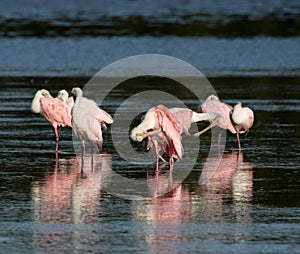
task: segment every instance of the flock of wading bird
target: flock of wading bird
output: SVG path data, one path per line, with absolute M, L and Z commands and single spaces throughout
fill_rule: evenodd
M 156 170 L 158 170 L 159 164 L 159 159 L 165 162 L 165 159 L 159 154 L 161 151 L 169 156 L 170 171 L 174 165 L 174 159 L 181 160 L 184 152 L 181 139 L 181 133 L 189 134 L 191 123 L 202 121 L 209 121 L 210 125 L 193 136 L 198 137 L 206 131 L 215 126 L 225 129 L 236 135 L 239 149 L 241 152 L 241 147 L 239 135 L 243 133 L 247 133 L 252 126 L 254 121 L 254 113 L 249 107 L 243 107 L 240 101 L 233 107 L 220 101 L 218 97 L 214 95 L 210 95 L 198 109 L 202 113 L 197 113 L 187 108 L 168 108 L 163 105 L 159 105 L 148 110 L 140 124 L 132 129 L 130 137 L 134 141 L 140 142 L 147 137 L 148 141 L 147 149 L 154 147 L 156 154 Z M 106 129 L 106 124 L 112 124 L 114 119 L 106 112 L 98 107 L 96 102 L 83 96 L 83 92 L 80 88 L 76 87 L 72 89 L 75 101 L 71 95 L 71 98 L 66 90 L 59 91 L 55 99 L 47 90 L 43 89 L 37 91 L 31 105 L 32 112 L 39 113 L 53 126 L 56 138 L 56 153 L 58 150 L 58 142 L 59 140 L 58 127 L 71 127 L 74 133 L 82 143 L 82 162 L 85 151 L 85 141 L 95 143 L 101 150 L 103 141 L 102 134 L 102 129 Z

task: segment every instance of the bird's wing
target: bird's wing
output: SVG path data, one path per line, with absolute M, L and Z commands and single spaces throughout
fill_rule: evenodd
M 219 123 L 219 127 L 226 129 L 227 129 L 234 134 L 236 131 L 232 123 L 231 118 L 231 112 L 233 108 L 229 105 L 221 102 L 215 101 L 208 101 L 201 105 L 202 112 L 205 113 L 214 113 L 218 114 L 223 117 L 223 121 L 224 120 L 220 125 Z
M 74 101 L 73 97 L 69 97 L 66 102 L 67 105 L 72 109 L 74 105 Z
M 156 114 L 158 122 L 159 127 L 160 127 L 162 132 L 165 136 L 168 142 L 168 144 L 165 152 L 168 153 L 169 156 L 174 158 L 181 159 L 183 155 L 183 147 L 181 141 L 180 129 L 177 122 L 174 117 L 169 110 L 165 106 L 161 105 L 160 105 L 156 107 Z
M 111 116 L 105 111 L 99 108 L 98 109 L 96 117 L 99 121 L 104 122 L 110 124 L 114 123 L 113 122 L 113 120 Z
M 185 108 L 172 108 L 168 110 L 172 113 L 172 114 L 179 125 L 180 129 L 180 133 L 184 132 L 184 133 L 188 135 L 189 133 L 189 128 L 190 130 L 192 120 L 193 112 L 192 110 Z
M 51 124 L 55 122 L 59 125 L 64 126 L 72 127 L 71 121 L 71 117 L 70 108 L 65 104 L 61 101 L 54 98 L 41 98 L 40 101 L 43 116 L 48 120 Z
M 111 116 L 105 111 L 99 108 L 96 102 L 87 98 L 83 97 L 80 105 L 85 110 L 95 117 L 98 121 L 103 122 L 110 124 L 114 123 L 113 122 L 113 120 Z

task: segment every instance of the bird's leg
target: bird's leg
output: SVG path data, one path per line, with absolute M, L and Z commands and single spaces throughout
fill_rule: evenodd
M 93 147 L 94 149 L 94 145 L 92 142 L 91 155 L 91 171 L 93 172 L 94 161 L 93 154 L 93 149 L 94 151 Z
M 239 150 L 240 153 L 241 151 L 241 147 L 239 135 L 239 132 L 238 131 L 236 132 L 238 144 Z
M 223 122 L 223 118 L 220 115 L 216 114 L 218 115 L 214 118 L 212 123 L 201 131 L 197 133 L 196 133 L 192 136 L 197 137 L 198 137 L 203 134 L 203 133 L 216 126 Z
M 162 156 L 158 154 L 159 159 L 160 159 L 164 162 L 162 163 L 166 163 L 166 161 Z
M 81 174 L 83 172 L 84 164 L 84 160 L 85 148 L 85 144 L 84 140 L 80 142 L 82 143 L 82 148 L 81 161 Z
M 156 172 L 158 172 L 159 168 L 159 159 L 161 156 L 159 154 L 159 149 L 157 144 L 155 142 L 154 145 L 156 156 Z
M 58 153 L 58 145 L 59 143 L 56 139 L 56 146 L 55 149 L 57 155 Z
M 174 164 L 174 160 L 172 156 L 169 160 L 170 166 L 170 171 L 172 172 Z
M 172 176 L 173 171 L 170 171 L 169 174 L 169 190 L 172 190 L 173 188 L 173 174 Z
M 58 132 L 57 127 L 54 127 L 54 131 L 56 138 L 56 152 L 58 152 L 58 148 L 59 136 Z
M 55 157 L 55 172 L 57 172 L 58 168 L 58 153 L 56 150 Z

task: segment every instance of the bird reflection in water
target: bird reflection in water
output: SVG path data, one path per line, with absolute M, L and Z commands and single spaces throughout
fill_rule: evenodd
M 244 161 L 244 157 L 242 152 L 233 151 L 228 153 L 225 152 L 216 169 L 216 158 L 208 158 L 205 160 L 199 182 L 200 187 L 199 191 L 200 204 L 207 204 L 201 207 L 202 213 L 209 220 L 222 220 L 224 212 L 232 214 L 231 218 L 234 218 L 235 222 L 239 222 L 246 223 L 251 221 L 251 210 L 253 178 L 253 163 Z
M 172 172 L 166 174 L 149 171 L 147 176 L 148 184 L 149 196 L 154 197 L 150 200 L 146 201 L 137 201 L 133 211 L 134 216 L 138 222 L 147 226 L 147 231 L 146 240 L 149 247 L 153 253 L 178 253 L 177 246 L 181 241 L 181 234 L 180 229 L 182 224 L 187 224 L 190 220 L 192 211 L 190 194 L 186 186 L 180 183 L 182 181 L 176 180 L 173 176 Z
M 34 211 L 33 215 L 36 222 L 36 226 L 34 236 L 34 245 L 38 248 L 56 248 L 55 245 L 70 243 L 75 246 L 80 244 L 82 235 L 89 233 L 87 229 L 80 229 L 80 225 L 98 223 L 99 217 L 99 211 L 101 208 L 99 201 L 100 195 L 100 186 L 95 184 L 96 180 L 103 174 L 110 170 L 109 166 L 111 162 L 111 156 L 106 154 L 98 154 L 94 156 L 95 166 L 90 176 L 86 177 L 81 174 L 81 168 L 75 156 L 68 158 L 60 158 L 56 157 L 55 165 L 53 171 L 43 179 L 35 182 L 34 183 L 31 191 L 34 204 Z M 94 184 L 89 177 L 94 177 Z M 86 160 L 91 160 L 87 156 Z M 78 226 L 78 230 L 73 230 L 77 228 Z
M 191 231 L 190 226 L 196 223 L 203 225 L 221 225 L 227 222 L 245 225 L 245 230 L 236 234 L 237 239 L 248 239 L 250 234 L 247 230 L 247 225 L 252 222 L 251 217 L 252 189 L 252 172 L 253 164 L 244 161 L 243 154 L 235 151 L 229 153 L 225 153 L 215 173 L 211 175 L 211 163 L 214 158 L 207 158 L 204 162 L 201 179 L 200 177 L 201 186 L 197 184 L 182 184 L 171 175 L 148 174 L 148 180 L 154 180 L 148 187 L 150 195 L 156 197 L 148 201 L 137 201 L 132 209 L 137 222 L 146 226 L 146 241 L 151 252 L 156 253 L 179 253 L 183 250 L 178 249 L 179 244 L 186 240 L 188 242 L 195 237 Z M 216 228 L 215 236 L 224 239 L 226 236 Z M 203 231 L 203 237 L 208 236 L 205 232 L 207 226 L 198 232 Z

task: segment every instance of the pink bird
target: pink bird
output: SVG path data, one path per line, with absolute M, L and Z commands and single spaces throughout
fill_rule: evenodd
M 106 112 L 98 107 L 98 105 L 92 100 L 83 97 L 83 91 L 77 87 L 72 89 L 72 92 L 76 97 L 74 105 L 71 112 L 72 116 L 72 123 L 74 134 L 79 138 L 82 143 L 83 148 L 82 157 L 82 163 L 85 149 L 85 145 L 84 142 L 87 141 L 94 143 L 100 148 L 102 148 L 103 139 L 102 136 L 102 128 L 106 128 L 105 123 L 112 124 L 113 120 L 111 116 Z
M 58 128 L 59 126 L 66 127 L 72 127 L 71 118 L 71 110 L 69 106 L 68 106 L 62 101 L 56 98 L 53 98 L 50 94 L 48 90 L 43 89 L 38 91 L 37 91 L 31 105 L 31 110 L 35 113 L 39 113 L 53 126 L 56 138 L 56 153 L 58 150 L 58 143 L 59 139 Z
M 135 141 L 141 142 L 144 138 L 148 137 L 148 143 L 147 148 L 149 149 L 154 146 L 156 155 L 156 169 L 158 172 L 159 159 L 165 162 L 165 161 L 159 154 L 160 150 L 169 156 L 170 170 L 172 170 L 174 165 L 174 159 L 181 160 L 184 152 L 181 140 L 181 135 L 184 131 L 187 135 L 192 122 L 208 120 L 220 121 L 219 116 L 214 113 L 197 113 L 185 108 L 173 108 L 169 109 L 162 105 L 159 105 L 148 110 L 141 124 L 140 124 L 131 131 L 131 139 Z
M 250 129 L 253 124 L 254 118 L 253 111 L 248 108 L 244 110 L 241 109 L 241 103 L 239 107 L 238 104 L 233 108 L 229 105 L 221 102 L 218 97 L 214 95 L 210 95 L 200 107 L 199 105 L 199 111 L 206 113 L 217 113 L 223 118 L 223 122 L 222 122 L 217 125 L 221 128 L 229 130 L 232 133 L 237 135 L 239 150 L 241 150 L 240 140 L 239 138 L 239 134 L 244 133 Z M 202 131 L 193 136 L 200 136 L 203 132 L 207 130 L 207 128 Z

